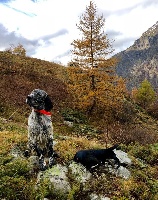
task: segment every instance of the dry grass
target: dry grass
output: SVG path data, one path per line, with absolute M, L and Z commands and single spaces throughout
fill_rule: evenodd
M 83 149 L 96 148 L 103 148 L 99 141 L 95 140 L 89 140 L 84 137 L 65 137 L 65 139 L 63 140 L 59 140 L 55 147 L 55 149 L 59 152 L 60 156 L 60 160 L 63 162 L 65 162 L 69 161 L 73 159 L 73 157 L 77 151 Z
M 25 145 L 27 141 L 27 135 L 18 133 L 13 131 L 0 131 L 0 142 L 1 146 L 0 150 L 0 154 L 5 154 L 9 152 L 14 146 L 21 146 L 21 147 Z
M 126 152 L 131 154 L 133 163 L 130 169 L 132 175 L 130 179 L 126 180 L 115 176 L 109 173 L 101 174 L 98 176 L 94 176 L 91 180 L 87 182 L 84 190 L 79 184 L 78 190 L 72 191 L 72 199 L 77 200 L 84 196 L 84 200 L 89 199 L 88 196 L 89 194 L 93 193 L 106 195 L 112 199 L 117 200 L 124 199 L 153 200 L 157 198 L 156 194 L 157 182 L 157 165 L 152 164 L 151 166 L 148 160 L 149 155 L 147 155 L 145 150 L 146 148 L 150 150 L 146 152 L 149 154 L 153 155 L 153 159 L 154 163 L 157 155 L 156 146 L 152 146 L 151 149 L 147 146 L 142 147 L 138 145 L 132 146 L 128 146 L 124 145 L 126 148 Z M 27 132 L 20 128 L 19 124 L 12 125 L 12 126 L 8 123 L 4 129 L 4 130 L 0 132 L 0 142 L 2 147 L 0 153 L 2 157 L 3 163 L 2 167 L 3 171 L 2 177 L 3 185 L 3 197 L 8 197 L 9 200 L 13 193 L 16 197 L 24 188 L 23 199 L 27 199 L 28 195 L 30 199 L 34 199 L 38 195 L 34 189 L 33 190 L 35 182 L 34 177 L 29 177 L 27 166 L 27 162 L 20 160 L 16 162 L 9 157 L 9 152 L 14 146 L 18 146 L 21 150 L 26 147 L 27 137 Z M 68 133 L 64 132 L 65 136 L 59 134 L 55 136 L 55 140 L 57 140 L 57 144 L 55 145 L 55 149 L 60 154 L 60 159 L 56 162 L 66 164 L 71 161 L 76 152 L 81 149 L 98 148 L 103 148 L 106 146 L 101 144 L 100 140 L 96 138 L 89 140 L 85 137 L 70 136 L 71 128 Z M 54 191 L 46 190 L 46 186 L 42 187 L 41 185 L 40 191 L 43 196 L 47 194 L 52 194 Z M 141 161 L 139 159 L 146 160 L 146 165 L 143 166 Z M 71 183 L 72 185 L 76 183 L 72 176 Z M 21 183 L 25 184 L 25 187 L 21 186 L 20 182 Z M 12 174 L 16 174 L 16 176 L 12 178 Z M 10 184 L 8 188 L 9 181 L 11 181 L 11 186 Z M 57 130 L 60 132 L 60 129 Z

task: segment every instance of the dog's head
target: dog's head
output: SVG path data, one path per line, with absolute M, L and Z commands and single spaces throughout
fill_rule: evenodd
M 32 107 L 37 110 L 44 110 L 49 111 L 51 110 L 53 106 L 51 101 L 48 95 L 44 90 L 36 89 L 34 90 L 28 95 L 26 99 L 26 103 L 31 107 Z

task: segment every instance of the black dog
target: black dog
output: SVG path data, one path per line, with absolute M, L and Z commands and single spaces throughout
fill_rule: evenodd
M 104 163 L 110 159 L 114 159 L 115 163 L 116 165 L 117 163 L 117 168 L 119 168 L 121 164 L 119 160 L 116 156 L 116 155 L 113 150 L 117 148 L 119 146 L 117 145 L 113 145 L 115 146 L 105 149 L 97 149 L 81 150 L 76 153 L 73 160 L 78 163 L 81 163 L 84 167 L 85 165 L 86 169 L 90 171 L 97 167 L 106 164 Z

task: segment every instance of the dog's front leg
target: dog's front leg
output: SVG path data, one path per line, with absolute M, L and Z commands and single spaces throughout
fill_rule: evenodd
M 44 156 L 41 154 L 39 158 L 39 166 L 41 171 L 42 171 L 46 170 L 47 166 L 46 168 L 46 163 L 44 159 Z
M 39 148 L 38 149 L 37 145 L 35 145 L 34 148 L 36 152 L 38 157 L 39 157 L 39 167 L 41 171 L 47 170 L 46 169 L 46 163 L 44 159 L 43 151 Z
M 115 155 L 114 160 L 115 160 L 115 164 L 117 164 L 116 170 L 117 169 L 121 166 L 121 165 L 120 161 Z
M 57 163 L 54 161 L 54 156 L 53 158 L 54 153 L 53 148 L 53 141 L 51 138 L 49 141 L 48 147 L 48 151 L 49 163 L 49 167 L 51 167 Z

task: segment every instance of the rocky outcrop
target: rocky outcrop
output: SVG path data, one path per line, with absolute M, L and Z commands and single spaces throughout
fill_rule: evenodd
M 131 90 L 131 89 L 135 87 L 139 87 L 140 83 L 145 79 L 147 79 L 152 85 L 154 89 L 158 91 L 158 22 L 155 24 L 144 33 L 142 35 L 139 39 L 135 41 L 133 45 L 124 51 L 121 52 L 116 55 L 115 55 L 119 60 L 118 64 L 116 68 L 116 73 L 126 79 L 127 84 L 127 88 Z
M 63 193 L 68 193 L 68 192 L 71 188 L 70 184 L 68 180 L 67 173 L 68 175 L 68 168 L 65 166 L 61 165 L 57 164 L 59 165 L 56 165 L 49 169 L 44 172 L 39 172 L 37 178 L 37 184 L 41 184 L 39 183 L 45 179 L 48 179 L 48 184 L 49 184 L 54 187 L 52 188 L 57 191 L 61 191 Z
M 67 165 L 61 164 L 57 164 L 50 168 L 44 171 L 39 171 L 39 169 L 38 165 L 39 165 L 37 156 L 31 156 L 27 159 L 30 169 L 30 173 L 32 174 L 36 174 L 37 172 L 37 179 L 35 187 L 37 190 L 43 182 L 47 183 L 48 187 L 55 192 L 55 194 L 69 195 L 74 192 L 73 191 L 76 186 L 74 187 L 72 183 L 72 180 L 80 185 L 82 185 L 83 188 L 86 187 L 86 183 L 89 181 L 94 181 L 92 180 L 97 178 L 93 176 L 93 174 L 86 170 L 84 166 L 73 161 L 72 161 Z M 111 159 L 111 163 L 108 162 L 104 164 L 106 165 L 102 167 L 95 172 L 101 174 L 97 176 L 104 176 L 107 172 L 108 174 L 110 173 L 120 177 L 124 179 L 129 179 L 131 175 L 129 170 L 125 167 L 122 166 L 117 169 Z M 120 150 L 115 150 L 115 153 L 121 163 L 123 163 L 127 166 L 131 166 L 131 160 L 126 153 Z M 20 158 L 24 160 L 25 159 L 26 159 L 23 155 L 23 154 L 17 146 L 14 146 L 10 152 L 14 159 Z M 89 195 L 89 199 L 94 200 L 111 200 L 106 195 L 100 194 L 92 193 L 90 194 Z
M 72 161 L 68 166 L 63 166 L 65 165 L 58 164 L 47 170 L 43 172 L 39 172 L 37 178 L 37 187 L 43 181 L 47 179 L 49 186 L 59 193 L 62 193 L 69 194 L 73 188 L 71 181 L 73 176 L 73 179 L 76 183 L 76 181 L 84 187 L 87 181 L 91 180 L 93 179 L 93 175 L 88 171 L 86 169 L 83 165 L 79 164 L 76 163 Z M 108 163 L 105 163 L 105 167 L 103 167 L 103 170 L 101 174 L 105 173 L 109 173 L 114 174 L 125 179 L 129 179 L 131 175 L 129 170 L 125 167 L 122 166 L 118 169 Z M 121 163 L 123 163 L 127 165 L 127 166 L 131 165 L 131 160 L 126 153 L 120 150 L 115 150 L 115 152 Z M 91 200 L 96 200 L 100 199 L 105 200 L 109 200 L 109 198 L 105 196 L 93 193 L 89 196 Z

